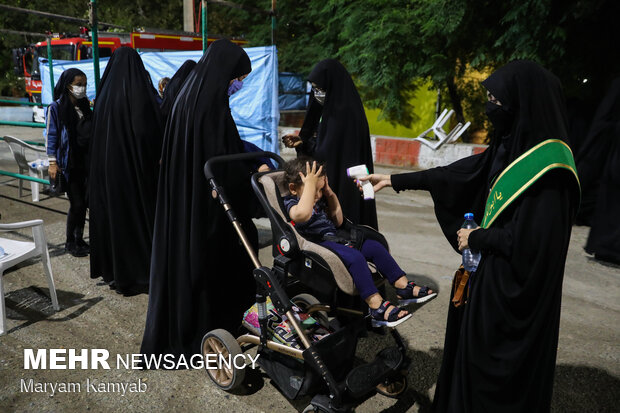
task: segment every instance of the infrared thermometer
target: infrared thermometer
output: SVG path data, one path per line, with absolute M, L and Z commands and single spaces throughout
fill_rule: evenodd
M 347 176 L 356 180 L 369 175 L 368 167 L 364 164 L 355 166 L 347 168 Z M 374 191 L 373 186 L 370 181 L 362 181 L 363 196 L 365 200 L 374 199 Z

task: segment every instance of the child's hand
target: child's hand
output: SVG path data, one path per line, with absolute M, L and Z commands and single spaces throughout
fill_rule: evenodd
M 306 162 L 306 176 L 301 172 L 299 173 L 301 177 L 302 181 L 305 186 L 311 185 L 315 187 L 321 175 L 322 171 L 322 167 L 321 165 L 317 171 L 316 166 L 316 161 L 313 161 L 311 168 L 309 162 Z
M 323 192 L 325 197 L 329 197 L 335 194 L 335 193 L 329 185 L 327 176 L 325 176 L 325 185 L 323 189 Z

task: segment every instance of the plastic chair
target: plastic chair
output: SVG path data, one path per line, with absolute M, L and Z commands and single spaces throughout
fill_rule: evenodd
M 4 255 L 0 257 L 0 336 L 6 334 L 6 319 L 3 280 L 3 273 L 11 267 L 32 257 L 41 256 L 44 269 L 47 279 L 53 308 L 57 311 L 60 309 L 57 298 L 43 224 L 41 219 L 7 224 L 0 224 L 0 232 L 13 231 L 19 229 L 32 228 L 34 242 L 28 242 L 20 241 L 4 238 L 0 238 L 0 245 L 4 250 Z
M 30 176 L 42 179 L 46 179 L 48 176 L 48 167 L 47 160 L 38 159 L 31 161 L 26 160 L 25 150 L 28 149 L 35 152 L 44 154 L 44 158 L 46 158 L 46 150 L 43 148 L 31 145 L 21 140 L 11 136 L 4 136 L 3 139 L 7 144 L 17 163 L 19 168 L 19 173 L 23 175 L 26 170 Z M 39 202 L 39 182 L 30 182 L 33 202 Z M 18 186 L 19 192 L 19 197 L 22 197 L 22 181 L 20 178 Z
M 448 143 L 453 143 L 457 141 L 460 137 L 468 128 L 471 124 L 471 122 L 467 122 L 463 125 L 460 123 L 451 131 L 452 135 L 448 140 Z
M 437 118 L 432 126 L 417 137 L 414 140 L 418 141 L 434 150 L 436 150 L 448 141 L 449 137 L 447 133 L 443 130 L 443 126 L 450 118 L 454 113 L 453 109 L 449 111 L 445 109 L 438 118 Z M 427 134 L 432 131 L 438 139 L 436 142 L 432 142 L 427 139 L 428 138 Z

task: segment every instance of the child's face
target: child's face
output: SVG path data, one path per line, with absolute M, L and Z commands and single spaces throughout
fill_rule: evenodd
M 325 187 L 325 176 L 321 176 L 317 182 L 314 203 L 319 202 L 317 201 L 323 197 L 323 191 Z M 295 185 L 291 183 L 289 185 L 289 189 L 292 195 L 296 196 L 298 199 L 302 196 L 305 186 L 303 183 L 299 185 Z

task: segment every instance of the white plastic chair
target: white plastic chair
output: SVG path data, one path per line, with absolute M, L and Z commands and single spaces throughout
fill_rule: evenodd
M 4 271 L 17 264 L 33 257 L 41 256 L 44 269 L 47 279 L 53 308 L 57 311 L 60 309 L 57 298 L 52 272 L 45 234 L 42 219 L 6 224 L 0 224 L 0 232 L 13 231 L 26 228 L 32 228 L 34 242 L 28 242 L 20 241 L 4 238 L 0 238 L 0 245 L 4 250 L 4 255 L 0 257 L 0 336 L 6 334 L 6 323 L 5 304 L 3 282 L 3 275 Z
M 454 129 L 450 132 L 450 136 L 448 139 L 448 143 L 453 143 L 457 141 L 460 137 L 468 128 L 471 124 L 471 122 L 466 122 L 464 125 L 459 122 Z
M 46 151 L 44 148 L 31 145 L 21 140 L 11 136 L 4 136 L 3 139 L 8 144 L 9 148 L 15 159 L 18 165 L 19 173 L 22 174 L 27 171 L 30 176 L 42 179 L 46 179 L 48 176 L 48 165 L 46 165 Z M 30 181 L 33 202 L 39 202 L 39 183 Z M 31 161 L 27 161 L 25 153 L 26 149 L 36 152 L 44 159 L 38 159 Z M 20 179 L 18 185 L 20 198 L 22 195 L 22 180 Z
M 445 143 L 446 143 L 449 137 L 448 134 L 443 131 L 443 126 L 450 118 L 454 113 L 453 109 L 449 111 L 445 108 L 443 111 L 431 127 L 422 133 L 417 137 L 414 140 L 418 141 L 434 150 L 436 150 Z M 438 140 L 436 141 L 429 141 L 427 134 L 431 132 L 434 133 Z

